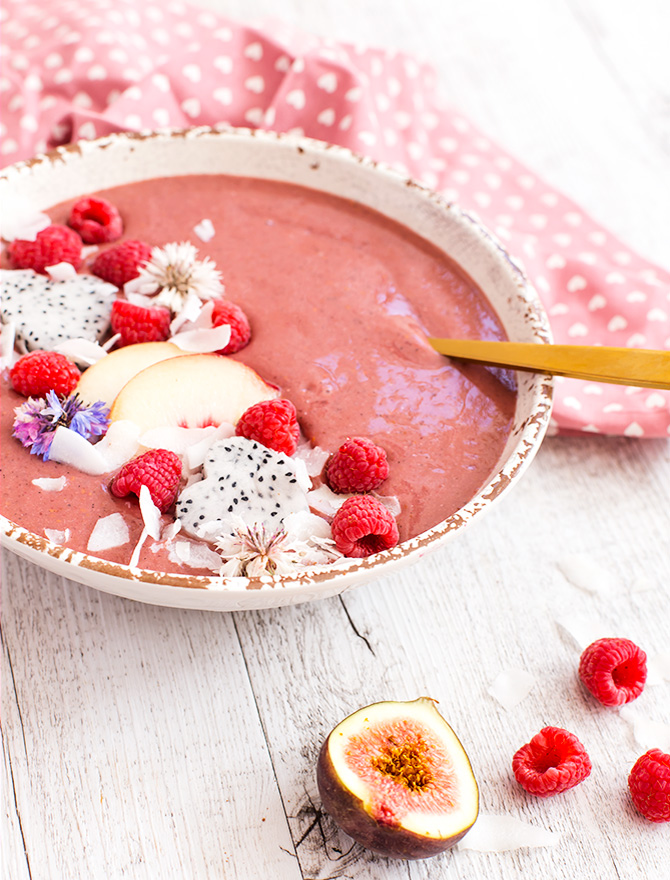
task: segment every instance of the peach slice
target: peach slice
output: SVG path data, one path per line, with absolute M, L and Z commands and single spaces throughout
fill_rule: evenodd
M 91 404 L 97 401 L 104 401 L 110 408 L 118 393 L 128 381 L 141 371 L 154 364 L 169 358 L 180 357 L 188 353 L 170 342 L 147 342 L 127 346 L 116 350 L 103 357 L 84 372 L 75 390 L 86 404 Z
M 124 385 L 114 401 L 110 415 L 112 421 L 129 420 L 137 424 L 142 433 L 152 428 L 175 426 L 194 428 L 227 423 L 236 424 L 243 412 L 253 404 L 279 396 L 277 388 L 268 384 L 250 367 L 224 356 L 209 354 L 191 354 L 183 357 L 166 359 L 144 369 Z

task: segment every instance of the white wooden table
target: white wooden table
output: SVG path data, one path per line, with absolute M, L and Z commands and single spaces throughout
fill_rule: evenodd
M 244 880 L 419 878 L 565 878 L 665 880 L 670 877 L 670 828 L 643 821 L 627 796 L 627 771 L 643 749 L 628 721 L 588 699 L 575 680 L 579 647 L 559 621 L 592 632 L 630 637 L 654 656 L 669 651 L 670 446 L 667 440 L 548 439 L 518 489 L 474 529 L 407 572 L 318 603 L 276 610 L 218 615 L 146 606 L 95 592 L 3 554 L 2 637 L 3 804 L 0 876 L 14 880 L 237 878 Z M 468 0 L 321 0 L 198 0 L 239 20 L 268 14 L 334 38 L 401 47 L 433 61 L 445 95 L 493 139 L 569 195 L 644 255 L 670 265 L 670 15 L 667 0 Z M 480 784 L 482 813 L 511 815 L 561 835 L 557 845 L 491 853 L 455 851 L 425 862 L 387 862 L 351 843 L 320 810 L 314 771 L 321 740 L 335 723 L 354 709 L 379 699 L 411 699 L 431 694 L 467 746 Z M 511 778 L 511 754 L 546 724 L 568 727 L 584 741 L 594 763 L 592 777 L 571 792 L 543 801 L 525 795 Z M 531 693 L 513 710 L 504 709 L 487 691 L 499 671 L 520 666 L 537 679 Z M 631 711 L 660 725 L 670 725 L 670 681 L 648 686 Z M 567 562 L 584 574 L 592 574 L 580 588 L 565 577 Z

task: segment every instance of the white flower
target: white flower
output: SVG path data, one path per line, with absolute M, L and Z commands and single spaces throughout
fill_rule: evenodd
M 216 268 L 214 262 L 207 257 L 202 260 L 197 259 L 198 251 L 190 242 L 177 243 L 173 242 L 162 247 L 153 247 L 149 261 L 141 269 L 136 283 L 143 292 L 158 292 L 154 305 L 167 307 L 177 315 L 187 303 L 193 301 L 194 296 L 201 300 L 206 300 L 223 295 L 223 286 L 220 273 Z
M 231 531 L 224 535 L 219 535 L 216 542 L 216 547 L 224 561 L 220 573 L 224 576 L 239 576 L 256 577 L 264 575 L 290 575 L 303 566 L 328 563 L 340 556 L 337 550 L 328 546 L 329 540 L 320 538 L 298 539 L 280 525 L 274 532 L 269 533 L 262 524 L 247 524 L 238 516 L 231 523 Z

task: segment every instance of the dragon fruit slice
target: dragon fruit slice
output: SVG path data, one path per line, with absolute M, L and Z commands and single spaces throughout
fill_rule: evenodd
M 190 535 L 212 541 L 226 531 L 226 524 L 240 517 L 249 525 L 260 525 L 273 532 L 288 514 L 309 510 L 306 493 L 310 479 L 302 474 L 301 463 L 244 437 L 232 437 L 217 441 L 211 446 L 203 465 L 203 479 L 185 488 L 177 499 L 176 512 L 182 523 L 182 531 Z
M 68 279 L 56 281 L 31 270 L 15 270 L 1 269 L 0 274 L 3 319 L 15 322 L 17 345 L 26 350 L 44 349 L 50 350 L 65 339 L 84 338 L 93 341 L 100 341 L 110 327 L 109 317 L 112 303 L 119 293 L 118 288 L 95 276 L 80 274 Z

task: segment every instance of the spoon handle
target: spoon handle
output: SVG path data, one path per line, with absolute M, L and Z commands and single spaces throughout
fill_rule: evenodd
M 442 354 L 455 358 L 479 361 L 491 365 L 512 367 L 516 369 L 547 373 L 586 380 L 617 384 L 670 390 L 670 351 L 598 346 L 558 345 L 551 344 L 429 338 L 429 342 L 433 348 Z

